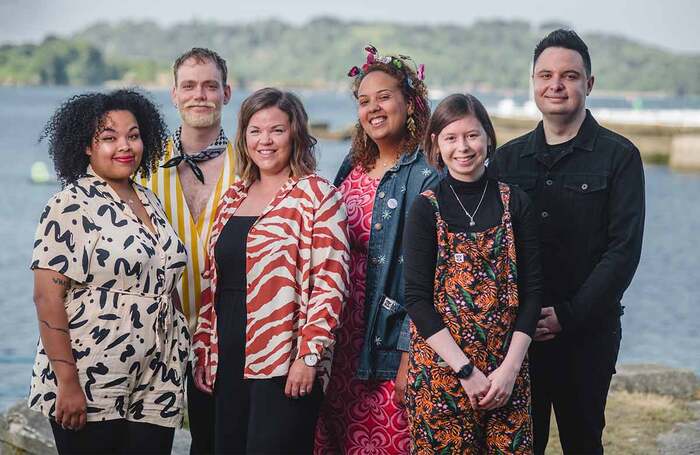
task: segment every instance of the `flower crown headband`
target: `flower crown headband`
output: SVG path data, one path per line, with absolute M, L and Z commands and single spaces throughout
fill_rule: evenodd
M 401 71 L 409 62 L 413 65 L 416 76 L 422 82 L 425 77 L 425 65 L 421 64 L 417 65 L 413 59 L 409 56 L 401 54 L 394 56 L 390 55 L 384 56 L 378 53 L 377 49 L 373 45 L 369 44 L 363 49 L 367 52 L 366 62 L 361 67 L 353 66 L 348 73 L 348 77 L 361 78 L 365 76 L 369 70 L 369 66 L 375 63 L 382 63 L 388 65 L 392 65 Z M 416 91 L 412 78 L 409 76 L 405 78 L 405 83 L 408 89 L 412 91 Z M 424 108 L 422 99 L 416 94 L 414 97 L 417 104 L 420 108 Z
M 417 65 L 410 56 L 399 54 L 395 56 L 390 55 L 386 56 L 381 55 L 373 45 L 369 44 L 364 48 L 367 53 L 366 63 L 363 64 L 362 67 L 353 66 L 348 73 L 348 77 L 363 77 L 367 72 L 371 64 L 376 63 L 383 63 L 389 65 L 393 65 L 398 69 L 402 69 L 409 61 L 413 64 L 415 72 L 419 80 L 423 81 L 425 68 L 424 64 Z M 409 87 L 414 88 L 410 77 L 406 79 Z

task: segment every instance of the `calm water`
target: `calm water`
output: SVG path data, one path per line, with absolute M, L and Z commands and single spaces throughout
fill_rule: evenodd
M 700 272 L 700 248 L 697 244 L 700 224 L 700 174 L 681 174 L 670 172 L 666 167 L 646 166 L 647 214 L 644 248 L 640 267 L 632 284 L 625 296 L 626 313 L 623 320 L 623 343 L 620 356 L 620 363 L 653 362 L 693 369 L 700 374 Z M 56 88 L 0 88 L 0 238 L 3 242 L 0 249 L 0 411 L 27 393 L 38 332 L 32 300 L 32 276 L 28 269 L 35 227 L 44 204 L 57 187 L 32 185 L 28 179 L 30 165 L 37 160 L 48 161 L 44 146 L 37 144 L 38 135 L 45 121 L 61 101 L 74 93 L 74 89 Z M 354 107 L 350 94 L 308 93 L 301 94 L 312 120 L 329 122 L 332 128 L 344 127 L 353 121 Z M 331 179 L 348 147 L 347 143 L 320 141 L 318 151 L 321 174 Z M 235 112 L 244 96 L 237 92 L 224 114 L 225 130 L 232 138 L 235 126 Z M 169 125 L 175 127 L 179 120 L 166 92 L 156 92 L 152 95 L 162 106 Z

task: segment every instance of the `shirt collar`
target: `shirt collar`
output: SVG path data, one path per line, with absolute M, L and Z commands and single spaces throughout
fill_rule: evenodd
M 419 149 L 417 147 L 413 152 L 409 152 L 403 153 L 395 166 L 397 168 L 404 165 L 408 165 L 413 163 L 418 157 L 418 153 L 421 153 Z
M 586 116 L 579 130 L 572 143 L 572 148 L 588 151 L 593 151 L 598 131 L 599 124 L 596 121 L 588 109 L 586 109 Z M 546 142 L 543 125 L 543 121 L 540 121 L 534 131 L 534 134 L 530 135 L 527 145 L 520 154 L 521 157 L 529 156 L 546 149 Z

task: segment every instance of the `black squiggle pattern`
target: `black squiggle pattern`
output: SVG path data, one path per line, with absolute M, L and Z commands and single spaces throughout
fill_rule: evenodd
M 44 232 L 44 236 L 48 236 L 53 231 L 55 231 L 53 239 L 57 244 L 64 243 L 70 252 L 73 253 L 75 249 L 75 244 L 73 238 L 72 232 L 66 228 L 65 232 L 61 233 L 61 227 L 58 222 L 52 220 L 47 223 Z
M 108 212 L 110 213 L 112 225 L 115 227 L 122 227 L 126 225 L 127 221 L 126 219 L 118 220 L 118 216 L 115 209 L 109 205 L 105 204 L 100 206 L 97 212 L 99 216 L 103 216 L 104 214 Z
M 93 401 L 92 391 L 91 386 L 97 382 L 95 375 L 105 375 L 110 371 L 102 362 L 98 362 L 96 366 L 87 368 L 86 375 L 88 377 L 88 381 L 85 384 L 84 388 L 87 400 Z
M 65 304 L 72 343 L 71 348 L 87 399 L 88 420 L 95 421 L 129 417 L 135 420 L 148 417 L 149 421 L 161 421 L 167 426 L 177 425 L 182 414 L 183 390 L 183 377 L 188 355 L 188 334 L 181 317 L 171 318 L 158 310 L 175 288 L 186 263 L 186 252 L 184 246 L 166 220 L 163 210 L 151 194 L 146 197 L 151 203 L 144 204 L 153 225 L 158 228 L 158 236 L 154 235 L 114 196 L 111 187 L 93 177 L 86 177 L 53 196 L 43 209 L 33 246 L 32 267 L 54 269 L 77 281 L 67 294 Z M 28 403 L 33 408 L 51 416 L 56 408 L 57 378 L 39 342 L 36 363 L 32 370 L 32 382 Z M 136 185 L 137 191 L 146 192 Z

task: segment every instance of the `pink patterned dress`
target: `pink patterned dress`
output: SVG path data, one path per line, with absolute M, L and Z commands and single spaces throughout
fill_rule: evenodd
M 370 381 L 356 379 L 355 374 L 357 369 L 365 331 L 364 302 L 368 247 L 375 194 L 380 180 L 370 177 L 359 166 L 354 168 L 340 187 L 347 209 L 351 252 L 350 283 L 350 299 L 341 316 L 341 326 L 336 333 L 336 343 L 331 378 L 319 417 L 315 439 L 315 455 L 342 454 L 361 455 L 407 454 L 410 450 L 410 439 L 405 409 L 395 405 L 392 399 L 394 392 L 394 380 Z

